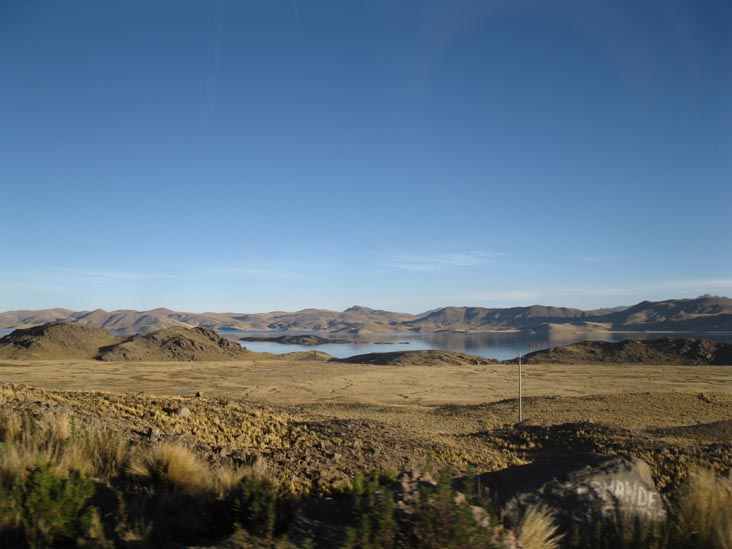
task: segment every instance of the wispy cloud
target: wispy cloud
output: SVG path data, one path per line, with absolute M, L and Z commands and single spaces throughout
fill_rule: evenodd
M 647 282 L 622 286 L 597 287 L 564 288 L 553 291 L 558 295 L 577 296 L 637 296 L 644 297 L 665 292 L 669 293 L 674 292 L 694 295 L 712 292 L 732 290 L 732 278 L 699 278 L 692 279 L 657 280 L 651 283 Z
M 102 284 L 109 284 L 126 281 L 165 280 L 195 280 L 195 276 L 190 274 L 149 272 L 136 272 L 124 271 L 69 268 L 54 268 L 27 273 L 28 278 L 32 280 L 64 283 L 68 282 Z
M 221 277 L 252 278 L 264 280 L 292 280 L 299 279 L 303 277 L 302 273 L 286 270 L 287 269 L 267 268 L 232 267 L 230 268 L 224 268 L 208 269 L 207 274 L 214 276 Z
M 49 290 L 55 289 L 60 290 L 81 285 L 106 285 L 160 281 L 204 281 L 208 279 L 227 278 L 238 278 L 264 280 L 295 280 L 304 277 L 301 273 L 277 267 L 261 266 L 252 267 L 227 267 L 198 270 L 193 270 L 186 272 L 153 272 L 122 270 L 102 270 L 81 268 L 61 267 L 48 268 L 1 277 L 0 283 L 8 287 L 12 284 L 18 287 L 31 287 L 44 287 Z
M 393 257 L 383 262 L 382 266 L 387 268 L 401 270 L 417 272 L 428 272 L 441 271 L 459 268 L 467 268 L 495 262 L 503 253 L 479 251 L 466 252 L 423 255 L 406 255 Z
M 14 279 L 0 279 L 0 291 L 7 290 L 7 291 L 26 290 L 37 292 L 53 292 L 62 293 L 66 291 L 65 287 L 58 284 L 48 283 L 41 281 L 20 280 Z
M 597 264 L 613 264 L 623 262 L 627 262 L 630 258 L 622 255 L 602 254 L 596 255 L 584 255 L 571 257 L 570 259 L 580 263 Z

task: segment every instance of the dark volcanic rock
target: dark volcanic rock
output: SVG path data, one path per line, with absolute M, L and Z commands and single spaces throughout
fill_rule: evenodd
M 620 513 L 656 521 L 665 520 L 666 513 L 661 495 L 655 488 L 648 465 L 644 462 L 635 458 L 630 460 L 620 456 L 593 454 L 574 454 L 569 456 L 557 457 L 482 475 L 480 481 L 482 485 L 487 486 L 495 504 L 501 509 L 505 521 L 511 525 L 517 524 L 529 505 L 539 505 L 547 507 L 555 512 L 558 522 L 566 529 L 577 523 L 588 524 L 600 516 L 615 516 Z

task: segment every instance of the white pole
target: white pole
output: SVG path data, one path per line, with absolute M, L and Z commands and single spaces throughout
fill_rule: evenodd
M 519 423 L 523 421 L 522 406 L 522 360 L 521 353 L 518 354 L 519 364 L 519 380 L 518 378 L 519 384 Z

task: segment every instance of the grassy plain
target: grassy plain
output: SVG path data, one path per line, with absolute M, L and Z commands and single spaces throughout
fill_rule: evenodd
M 0 361 L 0 379 L 5 382 L 26 384 L 47 389 L 133 391 L 165 395 L 190 395 L 200 391 L 208 395 L 281 405 L 315 405 L 345 403 L 381 406 L 434 406 L 447 404 L 472 405 L 515 398 L 517 391 L 517 365 L 459 366 L 379 366 L 313 361 L 275 360 L 241 362 L 111 362 L 62 360 L 54 361 Z M 554 365 L 524 365 L 524 395 L 538 397 L 561 397 L 644 392 L 718 392 L 732 395 L 732 366 Z
M 475 443 L 475 435 L 517 423 L 517 365 L 446 366 L 380 366 L 310 361 L 273 360 L 242 362 L 145 363 L 84 361 L 0 361 L 0 381 L 45 389 L 68 391 L 109 391 L 136 395 L 150 399 L 164 396 L 187 403 L 199 391 L 209 399 L 233 400 L 251 407 L 265 407 L 301 421 L 364 421 L 370 426 L 362 429 L 378 431 L 380 424 L 395 429 L 395 436 L 416 436 L 428 444 L 437 441 L 456 448 Z M 564 424 L 589 423 L 632 431 L 633 435 L 656 442 L 723 442 L 732 432 L 732 366 L 560 365 L 528 365 L 523 368 L 524 417 L 530 424 L 547 428 Z

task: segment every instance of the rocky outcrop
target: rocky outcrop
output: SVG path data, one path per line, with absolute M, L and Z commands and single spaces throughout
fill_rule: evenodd
M 648 465 L 642 460 L 614 455 L 588 454 L 575 454 L 533 462 L 528 465 L 516 466 L 479 476 L 481 484 L 487 487 L 496 506 L 501 509 L 505 522 L 511 525 L 518 524 L 525 511 L 532 506 L 541 506 L 551 509 L 559 523 L 566 529 L 577 523 L 588 524 L 599 517 L 626 516 L 659 521 L 664 520 L 666 516 L 664 501 L 661 495 L 656 489 Z
M 16 360 L 43 359 L 91 359 L 97 354 L 100 347 L 113 345 L 119 342 L 121 338 L 113 335 L 105 330 L 76 324 L 60 323 L 54 323 L 45 325 L 22 329 L 18 329 L 0 339 L 0 358 Z
M 246 359 L 251 357 L 252 353 L 235 342 L 218 335 L 214 330 L 203 328 L 194 328 L 190 329 L 175 327 L 147 334 L 133 336 L 121 343 L 100 350 L 98 358 L 105 361 L 209 361 Z

